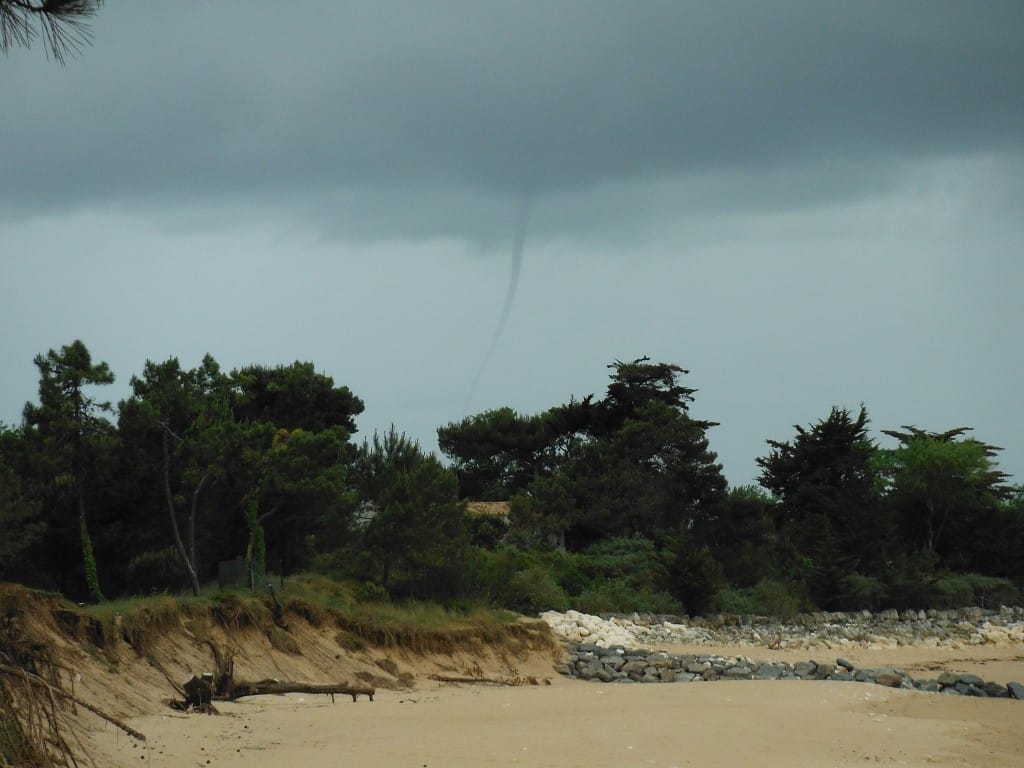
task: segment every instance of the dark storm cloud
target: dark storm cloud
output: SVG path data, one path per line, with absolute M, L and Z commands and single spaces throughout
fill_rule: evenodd
M 515 202 L 526 193 L 565 201 L 579 194 L 625 218 L 633 187 L 672 192 L 652 208 L 693 200 L 698 184 L 720 209 L 771 202 L 781 206 L 861 195 L 893 183 L 915 162 L 973 153 L 1018 155 L 1024 143 L 1024 4 L 948 2 L 547 2 L 487 4 L 467 1 L 425 3 L 110 3 L 94 21 L 96 44 L 63 70 L 44 60 L 40 51 L 17 51 L 0 64 L 5 113 L 0 125 L 0 213 L 53 212 L 76 206 L 214 204 L 221 200 L 286 203 L 322 219 L 326 228 L 365 236 L 508 232 Z

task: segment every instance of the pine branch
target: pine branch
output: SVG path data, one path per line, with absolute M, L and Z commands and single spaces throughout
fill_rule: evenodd
M 77 55 L 81 49 L 92 42 L 92 32 L 86 20 L 95 15 L 104 0 L 42 0 L 36 3 L 25 0 L 0 0 L 0 51 L 7 53 L 13 46 L 30 47 L 37 37 L 43 38 L 48 57 L 52 56 L 59 64 L 64 65 L 68 57 Z

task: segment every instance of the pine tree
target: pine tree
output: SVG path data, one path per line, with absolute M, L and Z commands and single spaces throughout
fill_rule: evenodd
M 64 486 L 72 489 L 78 520 L 79 535 L 89 597 L 97 602 L 104 599 L 100 586 L 97 566 L 87 522 L 86 505 L 86 486 L 99 434 L 110 425 L 98 414 L 112 410 L 109 402 L 98 402 L 86 393 L 86 387 L 112 383 L 115 377 L 105 362 L 93 365 L 89 349 L 78 339 L 71 344 L 35 357 L 34 362 L 39 370 L 39 405 L 27 403 L 24 410 L 25 426 L 35 440 L 39 461 L 45 464 L 44 476 L 57 496 Z

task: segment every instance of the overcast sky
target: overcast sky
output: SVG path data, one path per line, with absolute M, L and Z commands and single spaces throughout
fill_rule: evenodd
M 732 485 L 752 482 L 767 439 L 790 439 L 793 426 L 824 418 L 832 405 L 868 408 L 875 431 L 910 423 L 932 431 L 972 425 L 978 438 L 1004 447 L 1001 466 L 1024 483 L 1024 215 L 1024 2 L 890 2 L 658 2 L 590 0 L 299 2 L 239 1 L 150 3 L 108 0 L 93 23 L 94 45 L 60 68 L 39 45 L 0 57 L 0 421 L 18 424 L 23 403 L 37 396 L 33 355 L 80 339 L 119 376 L 107 397 L 117 401 L 146 360 L 177 356 L 190 367 L 209 351 L 225 368 L 308 360 L 365 399 L 361 434 L 395 425 L 435 450 L 437 425 L 504 404 L 529 414 L 606 388 L 608 362 L 646 356 L 687 367 L 696 416 L 721 422 L 709 435 Z M 518 222 L 524 205 L 529 210 L 515 299 L 503 333 L 480 373 L 509 288 Z

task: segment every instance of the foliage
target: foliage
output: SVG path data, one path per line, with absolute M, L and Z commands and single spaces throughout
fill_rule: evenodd
M 590 614 L 633 613 L 663 614 L 678 615 L 683 613 L 683 607 L 673 596 L 665 592 L 637 592 L 631 589 L 627 581 L 620 579 L 611 579 L 595 585 L 583 591 L 574 601 L 574 608 Z
M 765 579 L 777 578 L 779 569 L 778 564 L 776 521 L 778 514 L 778 501 L 759 487 L 749 485 L 731 488 L 717 504 L 707 506 L 695 521 L 693 532 L 697 541 L 708 546 L 716 560 L 721 564 L 724 577 L 732 584 L 739 587 L 750 587 Z
M 508 409 L 495 410 L 440 428 L 439 443 L 461 477 L 463 494 L 483 494 L 511 500 L 511 541 L 541 544 L 550 537 L 577 551 L 603 539 L 637 534 L 652 537 L 684 530 L 724 493 L 725 482 L 705 434 L 715 423 L 693 419 L 687 412 L 695 391 L 680 385 L 677 378 L 687 372 L 677 366 L 641 358 L 630 362 L 616 361 L 609 366 L 612 370 L 605 399 L 595 401 L 593 396 L 571 401 L 534 416 L 523 416 Z
M 98 600 L 100 574 L 109 593 L 176 590 L 186 583 L 202 597 L 220 562 L 247 555 L 254 570 L 288 575 L 309 567 L 348 580 L 344 587 L 327 587 L 304 577 L 291 594 L 313 593 L 348 613 L 352 625 L 340 628 L 357 643 L 392 631 L 375 619 L 355 618 L 353 611 L 418 599 L 438 600 L 450 608 L 486 605 L 528 612 L 571 607 L 597 612 L 759 612 L 787 615 L 799 609 L 877 609 L 1017 601 L 1024 581 L 1024 488 L 1008 487 L 995 459 L 999 450 L 969 436 L 965 428 L 936 433 L 909 427 L 885 433 L 899 442 L 889 451 L 869 439 L 867 411 L 837 408 L 786 440 L 769 440 L 759 485 L 727 489 L 706 434 L 715 423 L 690 416 L 695 391 L 680 384 L 683 368 L 646 359 L 611 363 L 608 389 L 529 416 L 501 407 L 439 429 L 450 468 L 394 428 L 357 446 L 351 440 L 363 401 L 308 363 L 247 367 L 225 374 L 209 354 L 191 370 L 174 358 L 144 364 L 112 424 L 95 388 L 114 379 L 79 341 L 36 358 L 41 392 L 17 428 L 0 427 L 0 575 Z M 509 522 L 465 515 L 465 496 L 509 500 Z M 224 593 L 215 609 L 250 622 L 238 595 Z
M 24 435 L 33 452 L 36 473 L 46 504 L 65 509 L 64 516 L 77 515 L 77 527 L 88 595 L 95 602 L 103 599 L 86 511 L 87 481 L 96 471 L 96 464 L 107 440 L 112 439 L 109 423 L 99 414 L 112 410 L 109 403 L 98 401 L 88 394 L 87 388 L 112 383 L 115 378 L 106 363 L 93 364 L 90 352 L 80 340 L 35 357 L 34 362 L 39 372 L 39 404 L 26 403 L 24 410 Z M 62 520 L 56 525 L 67 525 Z
M 855 417 L 846 409 L 834 407 L 827 418 L 812 424 L 808 430 L 796 424 L 796 437 L 791 441 L 768 440 L 772 453 L 756 460 L 762 471 L 759 483 L 779 499 L 776 524 L 779 538 L 780 560 L 790 575 L 803 581 L 813 601 L 824 607 L 831 607 L 840 581 L 844 575 L 853 571 L 869 574 L 879 574 L 892 554 L 890 547 L 893 538 L 889 519 L 877 493 L 876 469 L 873 460 L 876 448 L 867 435 L 868 414 L 863 405 Z
M 1020 605 L 1022 600 L 1021 591 L 1010 580 L 974 573 L 947 575 L 938 579 L 931 585 L 928 607 L 958 608 L 968 606 L 978 606 L 994 608 L 1004 605 Z
M 1001 533 L 989 530 L 994 539 L 976 536 L 990 518 L 996 514 L 999 502 L 1009 497 L 1010 491 L 1004 484 L 1005 475 L 995 467 L 994 457 L 998 449 L 974 439 L 962 438 L 968 429 L 960 428 L 941 433 L 931 433 L 911 427 L 904 427 L 905 432 L 885 431 L 900 441 L 900 446 L 883 454 L 880 459 L 887 494 L 896 511 L 902 537 L 924 551 L 937 554 L 942 566 L 960 569 L 982 566 L 989 558 L 987 548 Z
M 230 376 L 233 394 L 232 408 L 238 421 L 268 423 L 290 431 L 300 429 L 306 432 L 319 432 L 333 428 L 340 428 L 350 435 L 356 432 L 355 418 L 364 410 L 364 403 L 345 386 L 335 386 L 333 379 L 327 375 L 316 373 L 313 362 L 296 362 L 290 365 L 273 367 L 249 366 L 233 371 Z
M 471 515 L 467 522 L 470 540 L 473 545 L 487 549 L 494 549 L 502 542 L 508 531 L 508 525 L 506 521 L 487 515 Z
M 985 550 L 982 557 L 977 558 L 974 569 L 994 575 L 1008 578 L 1016 584 L 1024 587 L 1024 507 L 1024 484 L 1006 488 L 1005 497 L 1000 500 L 995 509 L 982 520 L 976 521 L 975 533 Z
M 336 388 L 330 378 L 314 372 L 311 362 L 276 368 L 251 367 L 225 375 L 209 354 L 196 369 L 184 369 L 175 357 L 159 364 L 147 361 L 141 377 L 132 377 L 132 396 L 120 404 L 119 430 L 125 442 L 124 461 L 141 484 L 137 495 L 147 499 L 146 507 L 154 516 L 162 505 L 183 569 L 197 593 L 202 577 L 212 575 L 212 563 L 245 552 L 253 573 L 266 571 L 267 558 L 279 572 L 308 566 L 317 546 L 338 548 L 348 541 L 356 502 L 347 477 L 355 452 L 350 440 L 353 417 L 363 406 L 346 387 Z M 179 517 L 188 523 L 183 535 Z
M 685 612 L 692 614 L 701 614 L 707 612 L 712 605 L 715 594 L 727 585 L 719 563 L 713 556 L 708 546 L 700 544 L 689 534 L 684 534 L 668 540 L 661 556 L 666 564 L 669 575 L 669 591 L 682 605 Z
M 753 586 L 739 588 L 733 587 L 720 590 L 715 596 L 712 605 L 719 612 L 734 614 L 744 614 L 790 618 L 811 607 L 801 595 L 798 586 L 775 580 L 764 579 Z
M 874 576 L 868 576 L 855 572 L 851 572 L 841 577 L 838 584 L 838 590 L 834 600 L 837 607 L 844 610 L 856 610 L 861 609 L 878 610 L 888 606 L 889 587 L 882 579 Z
M 13 0 L 0 0 L 0 52 L 6 53 L 13 46 L 29 46 L 41 35 L 48 53 L 59 63 L 64 64 L 67 57 L 77 54 L 83 46 L 91 42 L 92 34 L 87 22 L 97 11 L 103 0 L 40 0 L 36 2 Z
M 0 423 L 0 531 L 5 535 L 0 535 L 0 579 L 12 579 L 28 571 L 31 549 L 40 542 L 47 527 L 41 517 L 41 504 L 31 493 L 27 480 L 19 471 L 20 459 L 19 455 L 23 442 L 19 431 L 7 429 Z
M 441 452 L 452 458 L 463 494 L 477 500 L 505 500 L 512 494 L 523 489 L 543 471 L 542 459 L 553 439 L 550 421 L 542 416 L 531 417 L 520 415 L 510 408 L 499 408 L 465 418 L 461 422 L 449 424 L 438 429 L 438 440 Z
M 599 541 L 583 552 L 556 556 L 552 563 L 559 582 L 570 595 L 573 607 L 595 613 L 625 613 L 634 612 L 657 613 L 679 613 L 683 609 L 678 599 L 670 593 L 673 577 L 668 563 L 653 541 L 641 536 L 630 536 Z
M 460 564 L 469 541 L 465 504 L 459 500 L 457 481 L 453 473 L 432 455 L 425 454 L 416 442 L 399 433 L 393 428 L 381 438 L 377 433 L 360 447 L 353 470 L 358 489 L 374 511 L 363 534 L 357 557 L 359 577 L 374 579 L 392 594 L 422 598 L 445 599 L 457 594 L 461 575 Z
M 571 605 L 570 600 L 564 589 L 558 584 L 550 570 L 540 565 L 537 565 L 514 573 L 507 583 L 507 587 L 503 595 L 502 604 L 506 607 L 522 613 L 535 614 L 549 610 L 566 611 Z
M 355 494 L 349 489 L 349 465 L 354 454 L 348 441 L 349 434 L 341 427 L 330 427 L 318 432 L 307 432 L 301 429 L 274 429 L 264 426 L 248 431 L 256 438 L 244 456 L 244 464 L 251 478 L 251 487 L 244 497 L 249 538 L 247 553 L 259 573 L 265 570 L 265 527 L 272 525 L 279 561 L 294 567 L 304 565 L 310 557 L 308 537 L 296 535 L 295 528 L 316 536 L 327 520 L 333 529 L 325 539 L 342 540 L 346 538 L 342 531 L 350 527 L 356 504 Z
M 221 458 L 225 454 L 228 437 L 227 381 L 213 357 L 207 354 L 198 368 L 183 370 L 177 358 L 170 358 L 161 364 L 146 360 L 142 376 L 131 378 L 132 396 L 119 404 L 119 431 L 126 449 L 124 459 L 133 465 L 137 477 L 147 485 L 147 495 L 162 495 L 167 511 L 175 546 L 184 572 L 195 595 L 199 592 L 201 567 L 196 549 L 196 529 L 203 491 L 223 478 L 224 471 Z M 188 507 L 186 537 L 181 536 L 178 507 Z M 163 493 L 153 493 L 157 487 Z
M 144 552 L 130 559 L 127 567 L 128 587 L 133 594 L 138 595 L 167 590 L 177 592 L 189 586 L 181 571 L 178 552 L 175 547 L 169 546 L 162 549 Z

